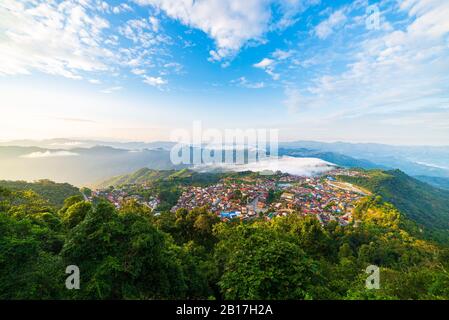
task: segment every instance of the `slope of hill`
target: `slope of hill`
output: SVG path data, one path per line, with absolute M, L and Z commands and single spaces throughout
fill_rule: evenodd
M 182 184 L 197 184 L 199 185 L 217 182 L 223 175 L 216 173 L 211 173 L 199 172 L 187 169 L 175 170 L 155 170 L 147 168 L 142 168 L 132 173 L 113 177 L 96 185 L 97 188 L 106 188 L 110 186 L 117 186 L 131 184 L 149 184 L 162 181 L 171 182 L 176 182 Z
M 163 179 L 168 177 L 168 176 L 176 171 L 172 170 L 166 170 L 164 171 L 154 170 L 147 168 L 142 168 L 132 173 L 116 176 L 106 180 L 96 186 L 102 188 L 110 186 L 115 186 L 131 184 L 140 184 L 149 183 L 159 179 Z
M 2 180 L 0 183 L 0 187 L 2 187 L 14 191 L 18 190 L 23 191 L 32 190 L 46 200 L 48 200 L 50 204 L 56 207 L 61 207 L 65 199 L 71 196 L 76 195 L 81 195 L 79 189 L 67 183 L 56 183 L 52 181 L 48 180 L 40 180 L 32 183 L 24 181 L 8 181 Z
M 385 153 L 364 152 L 363 145 L 354 144 L 354 149 L 361 151 L 358 154 L 350 149 L 351 144 L 342 144 L 343 146 L 350 145 L 345 148 L 337 148 L 340 144 L 327 144 L 315 142 L 301 142 L 306 146 L 314 149 L 294 147 L 296 144 L 284 144 L 289 147 L 280 148 L 279 155 L 286 155 L 294 157 L 315 157 L 338 165 L 344 167 L 350 168 L 377 169 L 390 170 L 394 168 L 398 168 L 417 179 L 427 183 L 435 187 L 449 190 L 449 177 L 445 176 L 449 173 L 440 167 L 426 165 L 421 162 L 415 162 L 388 155 L 395 149 L 391 146 L 385 146 Z M 371 160 L 359 158 L 361 154 Z M 372 144 L 367 144 L 367 151 Z M 327 151 L 326 147 L 330 150 L 339 150 L 337 151 Z M 351 156 L 344 153 L 348 152 Z M 375 159 L 374 163 L 371 159 Z
M 377 170 L 366 171 L 366 177 L 354 177 L 340 176 L 341 179 L 363 187 L 380 196 L 386 201 L 393 204 L 408 218 L 418 223 L 427 235 L 435 239 L 449 241 L 449 191 L 436 188 L 409 176 L 399 170 L 391 170 L 387 171 Z
M 428 176 L 415 176 L 415 178 L 419 180 L 427 183 L 439 188 L 449 190 L 449 178 L 440 177 Z
M 303 148 L 294 148 L 290 149 L 286 148 L 279 148 L 279 155 L 283 156 L 287 155 L 293 157 L 309 157 L 316 158 L 344 167 L 356 168 L 371 169 L 389 169 L 388 167 L 374 163 L 368 160 L 362 159 L 357 159 L 346 155 L 333 152 L 324 152 Z

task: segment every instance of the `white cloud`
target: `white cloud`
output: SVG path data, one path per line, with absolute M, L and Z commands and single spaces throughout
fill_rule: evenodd
M 245 77 L 240 77 L 239 79 L 231 81 L 231 83 L 234 83 L 241 87 L 247 88 L 250 89 L 260 89 L 265 87 L 265 86 L 264 82 L 252 82 L 248 81 Z
M 284 92 L 286 96 L 286 98 L 283 102 L 284 104 L 287 108 L 290 113 L 292 113 L 297 112 L 300 108 L 303 101 L 303 99 L 301 95 L 299 90 L 295 88 L 286 88 Z
M 149 22 L 153 31 L 156 32 L 158 32 L 160 27 L 160 22 L 156 17 L 150 16 L 149 18 Z
M 261 172 L 268 171 L 275 172 L 279 170 L 282 172 L 300 176 L 312 176 L 324 173 L 333 169 L 335 169 L 335 165 L 320 159 L 314 158 L 300 158 L 284 156 L 277 159 L 268 158 L 260 161 L 246 164 L 233 164 L 219 163 L 211 165 L 198 165 L 193 169 L 201 172 L 206 171 L 219 169 L 225 171 L 234 171 L 239 172 L 246 171 Z
M 308 7 L 313 6 L 319 4 L 321 0 L 284 0 L 276 2 L 280 9 L 282 15 L 279 21 L 274 24 L 273 29 L 283 29 L 292 25 L 298 21 L 298 14 L 302 12 L 308 8 Z
M 102 61 L 113 56 L 112 52 L 102 47 L 102 31 L 109 27 L 109 23 L 94 12 L 89 12 L 90 2 L 86 0 L 81 2 L 68 0 L 62 2 L 36 1 L 26 1 L 20 2 L 9 0 L 3 0 L 0 5 L 0 29 L 2 33 L 0 44 L 0 75 L 29 74 L 33 69 L 46 73 L 60 75 L 68 78 L 79 79 L 83 78 L 79 72 L 102 71 L 109 67 Z
M 135 68 L 131 70 L 132 73 L 136 75 L 141 75 L 145 74 L 146 71 L 143 69 Z
M 105 1 L 93 0 L 64 0 L 60 1 L 30 0 L 19 1 L 5 0 L 0 2 L 0 76 L 5 75 L 30 74 L 36 71 L 65 77 L 73 79 L 85 79 L 91 83 L 96 84 L 101 82 L 88 73 L 95 73 L 95 77 L 99 77 L 101 73 L 108 72 L 109 75 L 119 75 L 120 68 L 127 67 L 136 70 L 154 66 L 155 61 L 160 66 L 166 64 L 168 55 L 164 46 L 170 42 L 170 38 L 161 31 L 160 21 L 155 17 L 128 20 L 124 24 L 111 27 L 108 20 L 102 17 L 111 12 L 119 13 L 133 10 L 130 6 L 123 3 L 113 7 Z M 101 92 L 110 93 L 117 90 L 105 89 Z
M 149 17 L 148 19 L 143 18 L 141 19 L 136 19 L 128 20 L 125 25 L 121 26 L 119 29 L 119 33 L 130 40 L 139 45 L 143 48 L 147 48 L 152 47 L 161 43 L 165 43 L 169 41 L 168 37 L 166 37 L 158 32 L 160 27 L 159 20 L 153 17 Z
M 59 157 L 76 156 L 80 155 L 78 154 L 73 152 L 65 151 L 55 151 L 45 150 L 47 151 L 37 152 L 32 152 L 32 153 L 20 156 L 22 158 L 42 158 Z
M 101 11 L 105 12 L 109 12 L 110 8 L 107 2 L 103 1 L 101 1 L 98 5 Z
M 345 15 L 343 10 L 338 10 L 331 14 L 328 19 L 327 19 L 323 21 L 315 27 L 315 32 L 317 36 L 321 39 L 326 39 L 329 35 L 333 33 L 334 29 L 344 24 L 347 19 L 346 15 Z
M 264 58 L 259 62 L 253 65 L 254 67 L 258 68 L 265 69 L 270 66 L 273 65 L 274 61 L 274 60 L 268 58 Z
M 151 5 L 163 11 L 167 16 L 180 21 L 184 24 L 201 30 L 210 36 L 216 42 L 216 49 L 210 51 L 211 61 L 219 61 L 233 56 L 246 44 L 250 41 L 259 41 L 263 39 L 265 33 L 269 31 L 271 26 L 281 28 L 291 25 L 294 21 L 295 16 L 309 5 L 317 3 L 316 1 L 286 0 L 201 0 L 194 1 L 176 0 L 135 0 L 135 2 L 141 5 Z M 280 16 L 280 21 L 274 22 L 272 12 L 276 9 Z
M 275 72 L 274 71 L 274 67 L 275 61 L 269 58 L 264 58 L 259 62 L 253 65 L 255 68 L 259 68 L 262 69 L 274 79 L 272 80 L 279 80 L 281 75 Z
M 324 74 L 320 73 L 313 77 L 309 84 L 301 88 L 302 95 L 294 91 L 285 91 L 287 98 L 284 104 L 290 109 L 301 104 L 300 110 L 314 110 L 313 116 L 332 123 L 358 118 L 357 122 L 363 124 L 373 121 L 387 123 L 381 119 L 396 118 L 389 123 L 408 127 L 411 132 L 416 131 L 419 124 L 419 130 L 428 134 L 437 132 L 436 118 L 447 120 L 448 109 L 441 108 L 448 105 L 447 94 L 449 87 L 449 48 L 447 40 L 449 35 L 449 24 L 446 19 L 449 14 L 449 2 L 440 0 L 410 0 L 402 2 L 399 14 L 405 14 L 409 17 L 406 26 L 402 20 L 399 29 L 390 30 L 386 29 L 378 30 L 374 33 L 367 32 L 360 42 L 354 42 L 345 54 L 348 62 L 344 72 Z M 425 118 L 424 111 L 432 115 Z M 407 121 L 403 121 L 406 114 Z
M 109 94 L 123 89 L 121 86 L 113 86 L 115 87 L 111 87 L 101 90 L 101 93 Z
M 285 51 L 278 49 L 272 54 L 274 58 L 279 60 L 283 60 L 287 59 L 292 56 L 293 53 L 290 51 Z
M 181 63 L 174 62 L 170 62 L 163 65 L 163 66 L 165 69 L 164 74 L 172 73 L 177 74 L 181 74 L 183 71 L 183 65 L 179 64 Z
M 447 34 L 449 30 L 449 21 L 448 17 L 449 13 L 449 3 L 444 0 L 430 0 L 426 1 L 420 0 L 407 0 L 402 2 L 400 6 L 402 10 L 408 11 L 409 16 L 416 18 L 412 24 L 407 29 L 408 33 L 416 36 L 438 38 Z
M 260 38 L 267 30 L 271 15 L 268 5 L 269 1 L 265 0 L 248 0 L 244 1 L 236 0 L 212 0 L 206 1 L 202 0 L 196 1 L 168 0 L 138 0 L 137 2 L 141 4 L 148 4 L 153 5 L 162 10 L 169 16 L 180 21 L 184 24 L 202 30 L 215 40 L 217 49 L 210 52 L 213 60 L 219 60 L 237 53 L 240 49 L 248 40 Z
M 154 77 L 145 75 L 143 78 L 145 79 L 142 81 L 152 86 L 159 87 L 167 84 L 168 82 L 168 81 L 160 77 Z
M 112 12 L 115 14 L 120 14 L 120 13 L 133 11 L 133 10 L 128 4 L 124 3 L 121 4 L 112 8 Z

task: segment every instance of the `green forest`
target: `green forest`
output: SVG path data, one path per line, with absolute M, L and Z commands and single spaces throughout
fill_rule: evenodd
M 56 207 L 60 207 L 64 204 L 64 200 L 69 197 L 75 195 L 79 195 L 80 191 L 75 187 L 67 183 L 56 183 L 50 180 L 44 179 L 35 182 L 19 181 L 14 181 L 0 180 L 0 186 L 10 190 L 29 190 L 33 191 L 48 201 L 50 205 Z
M 366 197 L 357 205 L 354 215 L 355 224 L 344 227 L 332 222 L 322 227 L 314 217 L 293 214 L 268 221 L 259 219 L 249 222 L 234 221 L 222 222 L 205 208 L 191 210 L 179 209 L 175 214 L 167 212 L 155 214 L 148 208 L 131 201 L 118 210 L 109 203 L 100 199 L 92 203 L 87 202 L 78 194 L 67 197 L 58 208 L 47 197 L 32 190 L 11 189 L 0 187 L 0 299 L 449 299 L 449 250 L 447 246 L 427 238 L 420 226 L 379 195 Z M 77 265 L 80 271 L 80 290 L 68 290 L 65 286 L 67 265 Z M 380 267 L 380 289 L 367 289 L 364 284 L 369 275 L 365 271 L 370 264 Z
M 386 171 L 378 170 L 362 170 L 366 176 L 360 177 L 340 176 L 339 179 L 364 187 L 375 194 L 380 196 L 386 201 L 391 203 L 402 213 L 409 219 L 414 221 L 419 224 L 422 229 L 425 238 L 449 245 L 449 191 L 434 187 L 411 177 L 399 170 L 390 170 Z

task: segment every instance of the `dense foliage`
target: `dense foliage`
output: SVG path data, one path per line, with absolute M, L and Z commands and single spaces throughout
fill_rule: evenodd
M 420 228 L 380 197 L 368 197 L 359 203 L 355 212 L 355 224 L 344 227 L 331 223 L 323 227 L 314 217 L 293 214 L 268 221 L 260 219 L 245 223 L 238 221 L 222 222 L 205 208 L 198 208 L 191 211 L 180 209 L 174 214 L 166 212 L 154 215 L 150 209 L 131 200 L 118 211 L 108 203 L 100 200 L 92 204 L 84 201 L 81 195 L 68 197 L 58 211 L 34 191 L 12 191 L 1 187 L 0 192 L 0 298 L 5 299 L 254 299 L 449 299 L 449 252 L 447 248 L 423 240 Z M 65 267 L 76 264 L 80 270 L 81 290 L 68 290 L 65 286 Z M 365 289 L 366 267 L 373 264 L 379 266 L 381 274 L 380 290 Z
M 382 171 L 380 170 L 373 170 L 371 171 L 365 171 L 366 177 L 357 177 L 341 176 L 340 178 L 344 180 L 361 186 L 382 197 L 385 201 L 390 202 L 402 213 L 408 218 L 418 223 L 423 230 L 427 238 L 449 244 L 448 238 L 449 228 L 449 191 L 436 188 L 410 177 L 399 170 Z
M 164 181 L 167 182 L 175 182 L 178 184 L 189 184 L 204 185 L 218 182 L 223 175 L 211 173 L 201 173 L 187 169 L 177 170 L 154 170 L 147 168 L 142 168 L 132 173 L 118 176 L 109 179 L 99 184 L 97 187 L 103 188 L 111 186 L 116 186 L 142 184 L 150 185 Z
M 56 183 L 49 180 L 43 179 L 35 182 L 17 181 L 12 181 L 0 180 L 0 186 L 12 190 L 23 190 L 21 191 L 31 190 L 41 196 L 45 199 L 48 200 L 51 205 L 58 207 L 62 206 L 65 199 L 71 196 L 75 195 L 80 194 L 79 189 L 67 183 Z

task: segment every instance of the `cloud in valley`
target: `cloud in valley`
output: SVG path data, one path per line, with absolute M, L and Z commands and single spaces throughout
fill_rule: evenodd
M 40 158 L 44 158 L 59 157 L 78 156 L 79 154 L 73 152 L 67 151 L 53 151 L 47 150 L 43 152 L 33 152 L 25 155 L 19 156 L 22 158 L 33 158 L 31 159 Z
M 277 159 L 272 159 L 268 158 L 261 161 L 241 165 L 233 164 L 218 164 L 197 166 L 193 169 L 201 172 L 213 170 L 232 171 L 238 172 L 247 171 L 261 172 L 268 171 L 280 171 L 284 173 L 288 173 L 293 175 L 306 176 L 311 176 L 327 172 L 335 168 L 336 165 L 317 158 L 300 158 L 284 156 Z

